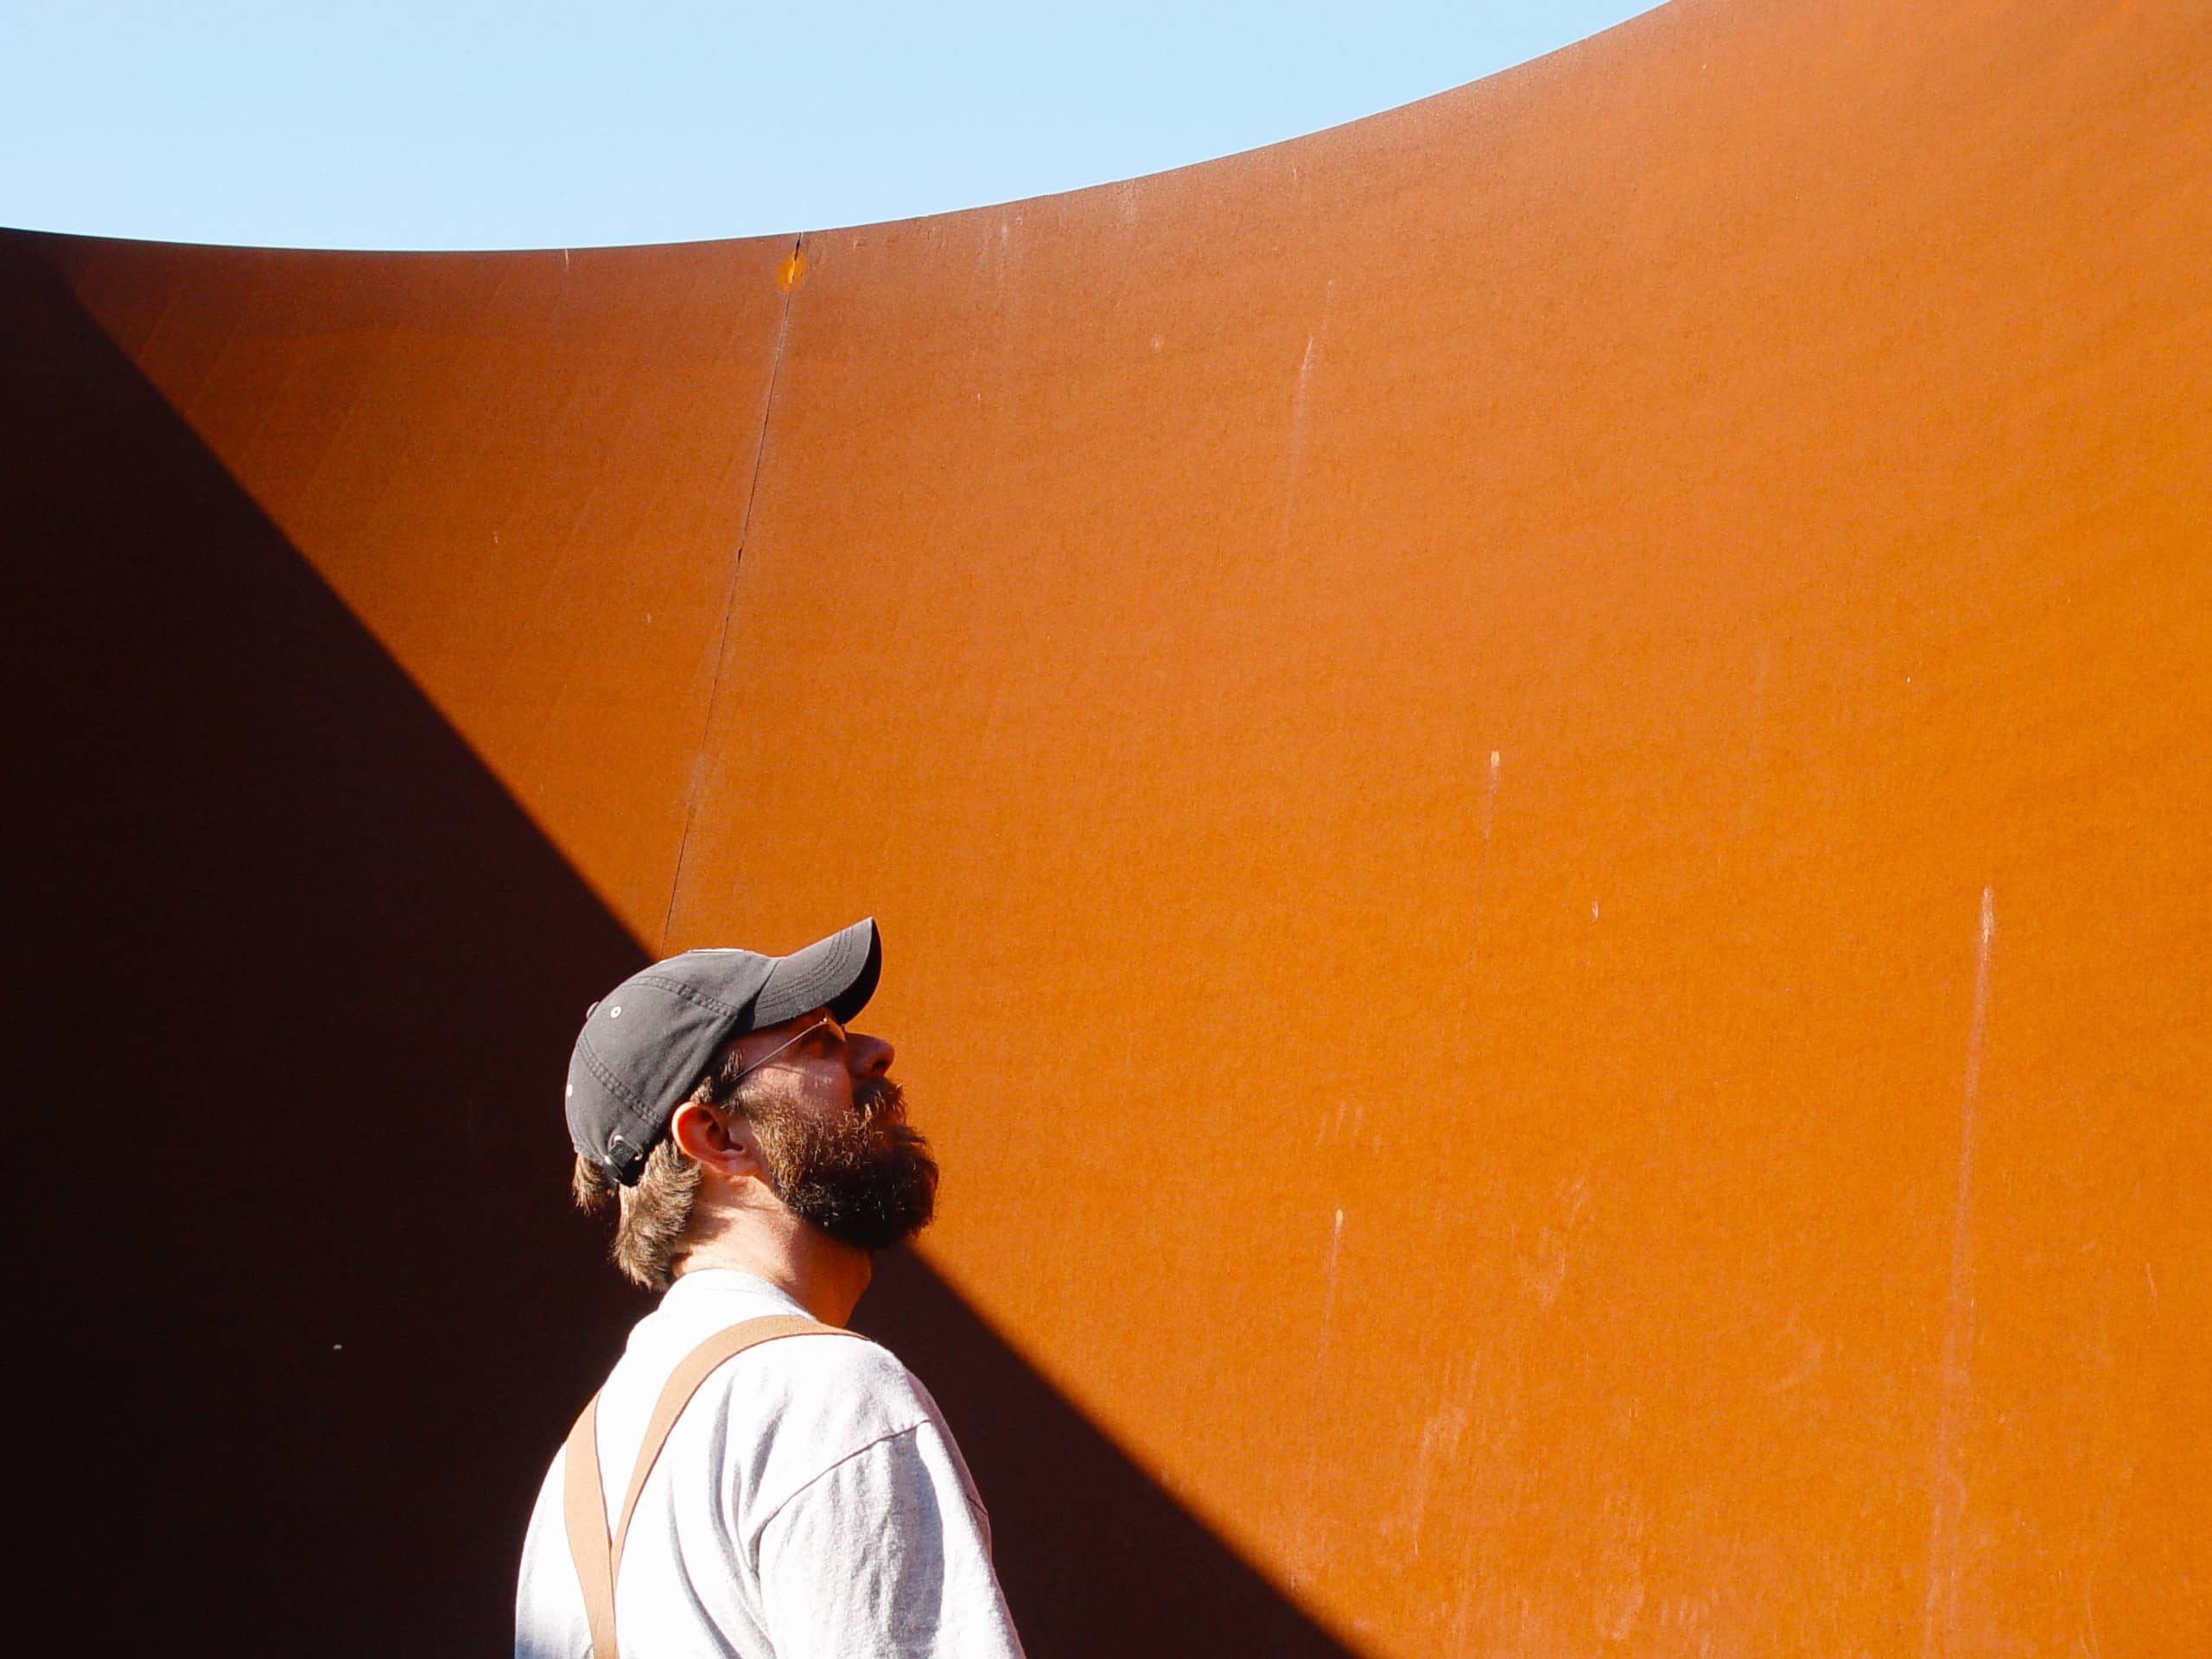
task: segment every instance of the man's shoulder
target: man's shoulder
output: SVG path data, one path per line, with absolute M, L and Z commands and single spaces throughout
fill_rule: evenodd
M 836 1443 L 857 1446 L 916 1427 L 937 1415 L 933 1402 L 903 1363 L 890 1351 L 867 1338 L 842 1332 L 788 1336 L 750 1348 L 717 1368 L 701 1390 L 721 1402 L 733 1417 L 772 1425 L 809 1427 Z
M 804 1376 L 830 1387 L 868 1389 L 913 1384 L 911 1374 L 893 1352 L 863 1335 L 832 1327 L 799 1333 L 759 1344 L 747 1352 L 760 1358 L 771 1369 L 785 1374 Z
M 893 1353 L 864 1338 L 828 1333 L 791 1336 L 756 1345 L 723 1363 L 705 1379 L 671 1436 L 671 1446 L 686 1440 L 704 1467 L 716 1468 L 734 1504 L 733 1525 L 747 1535 L 795 1494 L 846 1462 L 941 1423 L 926 1393 Z

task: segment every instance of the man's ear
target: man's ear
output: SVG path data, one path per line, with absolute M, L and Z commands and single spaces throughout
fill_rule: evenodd
M 687 1102 L 678 1108 L 670 1124 L 669 1135 L 677 1148 L 697 1164 L 728 1179 L 760 1175 L 762 1170 L 749 1125 L 741 1114 L 732 1113 L 726 1125 L 711 1109 L 697 1102 Z

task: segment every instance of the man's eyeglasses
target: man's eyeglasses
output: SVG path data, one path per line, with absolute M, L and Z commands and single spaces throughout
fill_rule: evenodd
M 837 1020 L 825 1014 L 823 1017 L 810 1023 L 762 1057 L 748 1064 L 723 1080 L 724 1088 L 734 1088 L 746 1077 L 778 1058 L 797 1045 L 825 1030 L 830 1037 L 829 1047 L 834 1051 L 842 1048 L 846 1039 L 846 1030 Z

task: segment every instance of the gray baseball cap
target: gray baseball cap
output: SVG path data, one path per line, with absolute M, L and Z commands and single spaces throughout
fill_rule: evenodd
M 780 958 L 736 949 L 696 949 L 652 964 L 626 980 L 588 1009 L 568 1071 L 566 1116 L 574 1149 L 627 1186 L 638 1183 L 648 1154 L 730 1038 L 775 1026 L 824 1006 L 840 1021 L 850 1020 L 866 1005 L 878 983 L 881 961 L 880 937 L 871 917 Z

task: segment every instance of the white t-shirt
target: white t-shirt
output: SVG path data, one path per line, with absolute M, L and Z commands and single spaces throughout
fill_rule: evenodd
M 639 1499 L 619 1573 L 614 1611 L 622 1659 L 704 1659 L 708 1655 L 770 1659 L 1020 1659 L 1020 1649 L 990 1560 L 988 1517 L 947 1426 L 929 1394 L 892 1353 L 872 1343 L 844 1337 L 803 1336 L 759 1344 L 712 1372 L 675 1424 Z M 728 1270 L 686 1274 L 635 1329 L 599 1398 L 596 1433 L 612 1529 L 653 1403 L 679 1361 L 710 1335 L 750 1319 L 805 1311 L 765 1281 Z M 517 1659 L 582 1659 L 590 1652 L 589 1628 L 563 1522 L 563 1458 L 557 1454 L 540 1491 L 525 1541 L 517 1599 Z

